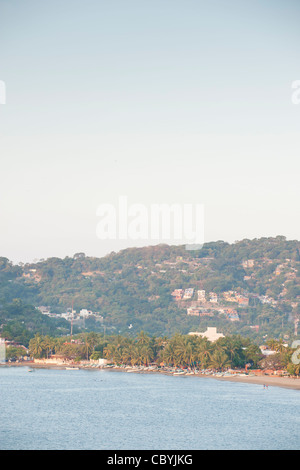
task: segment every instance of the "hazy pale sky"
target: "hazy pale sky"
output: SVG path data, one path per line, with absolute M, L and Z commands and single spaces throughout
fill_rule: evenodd
M 89 255 L 98 256 L 130 246 L 152 244 L 118 240 L 102 241 L 96 237 L 97 207 L 102 203 L 117 203 L 119 195 L 127 195 L 129 203 L 205 204 L 205 241 L 225 240 L 231 242 L 244 238 L 284 235 L 289 239 L 299 239 L 300 104 L 292 103 L 292 83 L 300 78 L 300 2 L 296 0 L 214 0 L 210 1 L 194 0 L 63 0 L 0 0 L 0 79 L 6 84 L 6 104 L 0 104 L 0 147 L 1 169 L 0 202 L 0 254 L 16 262 L 57 256 L 64 257 L 82 251 Z

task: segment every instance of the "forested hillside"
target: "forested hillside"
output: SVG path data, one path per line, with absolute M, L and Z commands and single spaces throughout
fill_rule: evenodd
M 208 326 L 215 326 L 225 334 L 236 333 L 255 338 L 261 338 L 266 335 L 277 337 L 294 337 L 295 321 L 299 315 L 300 289 L 299 285 L 300 241 L 287 241 L 282 235 L 274 238 L 244 240 L 231 244 L 221 241 L 204 244 L 201 250 L 187 251 L 184 246 L 161 245 L 143 248 L 133 248 L 110 254 L 102 258 L 88 257 L 81 253 L 63 259 L 51 258 L 31 264 L 14 265 L 5 258 L 0 258 L 0 281 L 1 323 L 7 327 L 13 307 L 7 307 L 18 299 L 35 307 L 47 306 L 53 318 L 47 318 L 57 329 L 60 314 L 74 308 L 74 325 L 84 329 L 133 335 L 144 329 L 150 334 L 169 335 L 177 332 L 202 331 Z M 80 314 L 83 310 L 88 313 L 80 323 Z M 70 324 L 61 318 L 65 326 Z M 30 317 L 33 312 L 25 314 Z

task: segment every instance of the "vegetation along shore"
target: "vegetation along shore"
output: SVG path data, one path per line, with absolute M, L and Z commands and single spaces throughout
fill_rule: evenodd
M 245 239 L 231 244 L 221 241 L 205 243 L 201 249 L 189 251 L 183 246 L 160 245 L 140 248 L 130 248 L 99 258 L 87 256 L 83 253 L 76 253 L 73 257 L 41 259 L 32 263 L 15 264 L 0 256 L 0 341 L 5 342 L 7 364 L 30 364 L 41 367 L 102 368 L 134 372 L 213 376 L 225 380 L 261 380 L 270 377 L 298 383 L 299 371 L 298 356 L 295 361 L 295 345 L 298 339 L 298 325 L 300 318 L 300 285 L 299 280 L 300 242 L 278 236 L 251 240 Z M 206 331 L 215 330 L 214 338 L 202 334 Z
M 106 337 L 102 334 L 93 332 L 75 335 L 74 337 L 55 338 L 38 334 L 30 340 L 28 350 L 8 346 L 7 351 L 8 365 L 26 365 L 33 369 L 37 367 L 68 369 L 103 369 L 108 370 L 141 373 L 159 373 L 177 376 L 213 377 L 217 379 L 286 387 L 300 390 L 300 366 L 292 362 L 293 349 L 286 346 L 283 341 L 268 340 L 268 348 L 273 353 L 265 357 L 260 348 L 249 339 L 236 335 L 222 337 L 213 342 L 204 337 L 176 334 L 170 338 L 149 336 L 143 330 L 135 338 L 131 338 L 119 335 Z

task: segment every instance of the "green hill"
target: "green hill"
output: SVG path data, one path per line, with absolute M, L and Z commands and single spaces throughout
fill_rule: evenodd
M 294 331 L 294 321 L 299 315 L 300 290 L 299 286 L 300 242 L 296 240 L 288 241 L 283 235 L 278 237 L 244 240 L 231 244 L 220 241 L 204 244 L 201 250 L 187 251 L 184 246 L 159 245 L 151 247 L 127 249 L 101 258 L 88 257 L 81 253 L 63 259 L 51 258 L 36 263 L 15 266 L 5 258 L 0 258 L 0 281 L 1 321 L 5 325 L 4 307 L 17 298 L 36 307 L 49 306 L 52 314 L 61 314 L 73 305 L 76 312 L 74 324 L 83 329 L 131 334 L 136 334 L 142 330 L 158 335 L 170 335 L 176 332 L 202 331 L 208 326 L 215 326 L 225 334 L 236 333 L 255 338 L 261 338 L 266 335 L 276 337 L 284 336 L 292 338 Z M 82 308 L 96 313 L 79 322 L 76 318 Z M 174 296 L 179 289 L 185 290 L 191 288 L 192 296 L 187 291 L 185 299 Z M 47 318 L 55 324 L 58 318 Z

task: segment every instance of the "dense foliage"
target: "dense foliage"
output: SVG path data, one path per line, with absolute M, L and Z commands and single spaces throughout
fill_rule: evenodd
M 47 328 L 58 329 L 54 319 L 37 318 L 35 309 L 26 308 L 20 318 L 14 299 L 21 299 L 24 304 L 50 306 L 53 313 L 62 313 L 74 303 L 74 310 L 86 309 L 98 312 L 103 318 L 103 324 L 95 322 L 92 318 L 86 321 L 84 327 L 88 330 L 135 335 L 142 329 L 156 335 L 172 335 L 178 332 L 186 334 L 190 331 L 204 331 L 207 326 L 215 326 L 227 336 L 235 333 L 262 341 L 266 336 L 279 338 L 285 335 L 292 340 L 294 332 L 294 321 L 299 315 L 300 289 L 299 285 L 300 245 L 299 241 L 288 241 L 282 235 L 274 238 L 247 239 L 231 244 L 221 241 L 204 244 L 201 250 L 189 251 L 183 246 L 156 245 L 152 247 L 127 249 L 101 258 L 89 257 L 82 253 L 62 259 L 52 258 L 35 263 L 15 266 L 5 258 L 0 258 L 0 317 L 5 333 L 14 328 L 22 328 L 23 322 L 30 336 L 36 331 L 51 333 Z M 249 305 L 236 307 L 240 321 L 233 322 L 218 314 L 212 316 L 194 317 L 186 315 L 188 303 L 175 302 L 171 294 L 174 289 L 190 287 L 221 295 L 226 291 L 232 290 L 249 295 Z M 258 296 L 265 296 L 273 301 L 268 303 L 260 302 Z M 249 259 L 254 261 L 253 267 L 245 267 L 244 262 Z M 232 306 L 223 302 L 224 307 Z M 66 328 L 65 323 L 59 327 Z
M 0 314 L 1 336 L 9 340 L 17 342 L 25 346 L 28 346 L 30 340 L 37 333 L 53 335 L 66 334 L 69 330 L 69 323 L 62 319 L 54 320 L 40 313 L 36 308 L 31 305 L 24 304 L 20 299 L 17 299 L 10 304 L 3 304 L 0 310 Z
M 170 366 L 183 368 L 225 370 L 231 368 L 248 368 L 267 367 L 277 369 L 285 368 L 292 374 L 299 374 L 299 365 L 294 365 L 291 359 L 294 350 L 289 348 L 281 341 L 270 340 L 268 344 L 277 354 L 268 359 L 264 359 L 259 347 L 248 338 L 244 338 L 238 335 L 234 335 L 218 339 L 216 342 L 210 342 L 204 337 L 176 334 L 170 338 L 149 336 L 142 331 L 134 338 L 118 335 L 107 337 L 101 334 L 93 332 L 76 335 L 71 342 L 69 337 L 61 338 L 52 338 L 48 336 L 36 335 L 29 343 L 30 354 L 36 358 L 47 358 L 53 354 L 62 356 L 66 359 L 76 361 L 105 358 L 111 363 L 119 365 L 144 365 L 155 364 L 159 366 Z

